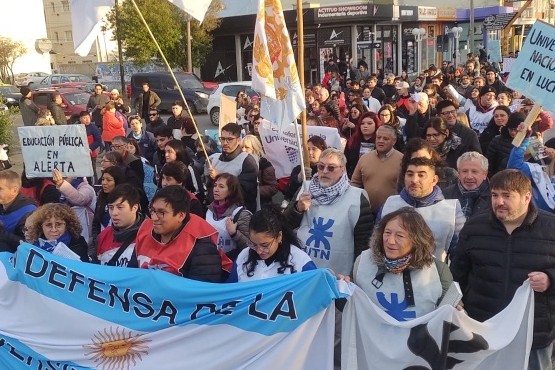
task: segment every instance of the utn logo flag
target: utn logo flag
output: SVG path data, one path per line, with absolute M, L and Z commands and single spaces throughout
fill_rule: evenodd
M 282 6 L 280 0 L 259 0 L 258 14 L 256 20 L 253 53 L 253 64 L 252 83 L 253 89 L 263 96 L 261 106 L 261 115 L 273 124 L 286 125 L 295 121 L 298 116 L 305 108 L 304 94 L 302 90 L 288 32 L 285 23 Z
M 102 21 L 110 11 L 114 4 L 114 0 L 70 0 L 72 23 L 72 31 L 74 43 L 75 53 L 81 56 L 87 56 L 93 43 L 101 31 Z M 196 19 L 202 22 L 212 0 L 167 0 Z
M 555 111 L 555 27 L 547 23 L 540 21 L 536 21 L 529 32 L 524 45 L 519 55 L 512 68 L 508 79 L 506 85 L 513 90 L 517 90 L 525 96 L 532 99 L 546 109 L 551 111 Z

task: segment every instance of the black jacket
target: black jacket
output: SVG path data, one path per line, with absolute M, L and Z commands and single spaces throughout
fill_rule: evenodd
M 480 135 L 479 140 L 483 154 L 487 154 L 488 152 L 488 148 L 490 144 L 495 137 L 500 134 L 500 127 L 496 125 L 492 118 L 492 120 Z
M 480 144 L 478 137 L 475 131 L 463 125 L 458 121 L 455 125 L 449 128 L 451 131 L 461 138 L 461 153 L 469 152 L 471 151 L 475 151 L 479 153 L 483 153 Z
M 488 188 L 481 192 L 479 196 L 474 202 L 472 209 L 471 217 L 484 212 L 491 210 L 491 191 L 488 185 Z M 458 199 L 459 201 L 463 198 L 459 186 L 458 182 L 449 186 L 442 190 L 445 199 Z
M 530 204 L 528 213 L 522 225 L 516 229 L 509 235 L 503 225 L 492 212 L 484 213 L 471 218 L 467 221 L 460 234 L 458 246 L 454 253 L 450 267 L 455 281 L 460 282 L 465 308 L 470 317 L 483 322 L 501 311 L 510 303 L 516 291 L 528 277 L 528 273 L 535 271 L 547 273 L 551 283 L 549 289 L 542 293 L 535 292 L 534 332 L 533 349 L 544 348 L 555 339 L 555 234 L 552 229 L 555 224 L 555 215 L 537 209 L 534 205 Z
M 493 139 L 488 147 L 488 152 L 487 150 L 486 156 L 489 162 L 489 177 L 502 170 L 507 168 L 507 164 L 510 153 L 513 147 L 512 142 L 512 138 L 507 134 L 503 134 L 503 133 L 493 138 Z

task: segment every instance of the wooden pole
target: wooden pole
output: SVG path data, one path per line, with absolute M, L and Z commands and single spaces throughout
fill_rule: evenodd
M 304 28 L 303 11 L 302 0 L 297 0 L 297 21 L 298 27 L 297 31 L 298 37 L 298 70 L 301 87 L 304 97 L 305 91 L 305 79 L 304 56 Z M 305 167 L 310 167 L 310 163 L 308 151 L 308 141 L 307 122 L 306 109 L 301 112 L 302 139 L 303 165 Z M 304 168 L 301 172 L 305 182 Z
M 159 45 L 152 32 L 135 1 L 136 0 L 131 0 L 139 16 L 146 28 L 151 38 L 155 44 L 175 84 L 185 105 L 193 123 L 196 133 L 200 140 L 199 140 L 204 154 L 206 158 L 209 169 L 213 168 L 212 164 L 210 160 L 200 133 L 197 125 L 193 115 L 176 77 Z
M 512 142 L 512 146 L 519 147 L 527 134 L 527 131 L 532 125 L 535 121 L 541 111 L 542 106 L 538 104 L 535 104 L 530 111 L 527 116 L 524 122 L 525 128 L 524 130 L 518 132 Z

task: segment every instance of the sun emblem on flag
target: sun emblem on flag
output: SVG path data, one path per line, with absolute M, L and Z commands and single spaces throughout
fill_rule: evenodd
M 92 344 L 83 346 L 84 349 L 90 351 L 84 354 L 95 362 L 99 368 L 103 370 L 130 369 L 130 367 L 137 365 L 137 361 L 142 361 L 142 356 L 148 354 L 148 347 L 146 344 L 151 341 L 141 337 L 145 334 L 137 334 L 133 335 L 131 331 L 116 327 L 115 332 L 112 326 L 96 333 L 92 339 Z

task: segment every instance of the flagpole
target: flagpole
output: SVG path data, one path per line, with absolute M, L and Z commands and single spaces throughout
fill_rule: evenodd
M 146 28 L 151 38 L 155 44 L 168 70 L 171 75 L 174 82 L 186 107 L 193 124 L 204 154 L 206 158 L 209 169 L 213 168 L 212 164 L 210 160 L 196 122 L 189 106 L 175 75 L 159 45 L 152 32 L 135 1 L 136 0 L 131 0 L 139 16 Z
M 297 31 L 298 35 L 298 72 L 303 95 L 305 94 L 305 79 L 304 56 L 304 28 L 303 11 L 302 0 L 297 0 L 297 21 L 298 27 Z M 300 158 L 302 167 L 306 167 L 310 167 L 310 164 L 308 150 L 308 141 L 307 122 L 306 109 L 301 112 L 302 143 L 302 148 L 300 140 L 298 140 Z M 307 181 L 305 172 L 303 168 L 301 171 L 304 183 Z M 298 126 L 295 122 L 295 126 L 297 133 L 297 140 L 298 138 Z

